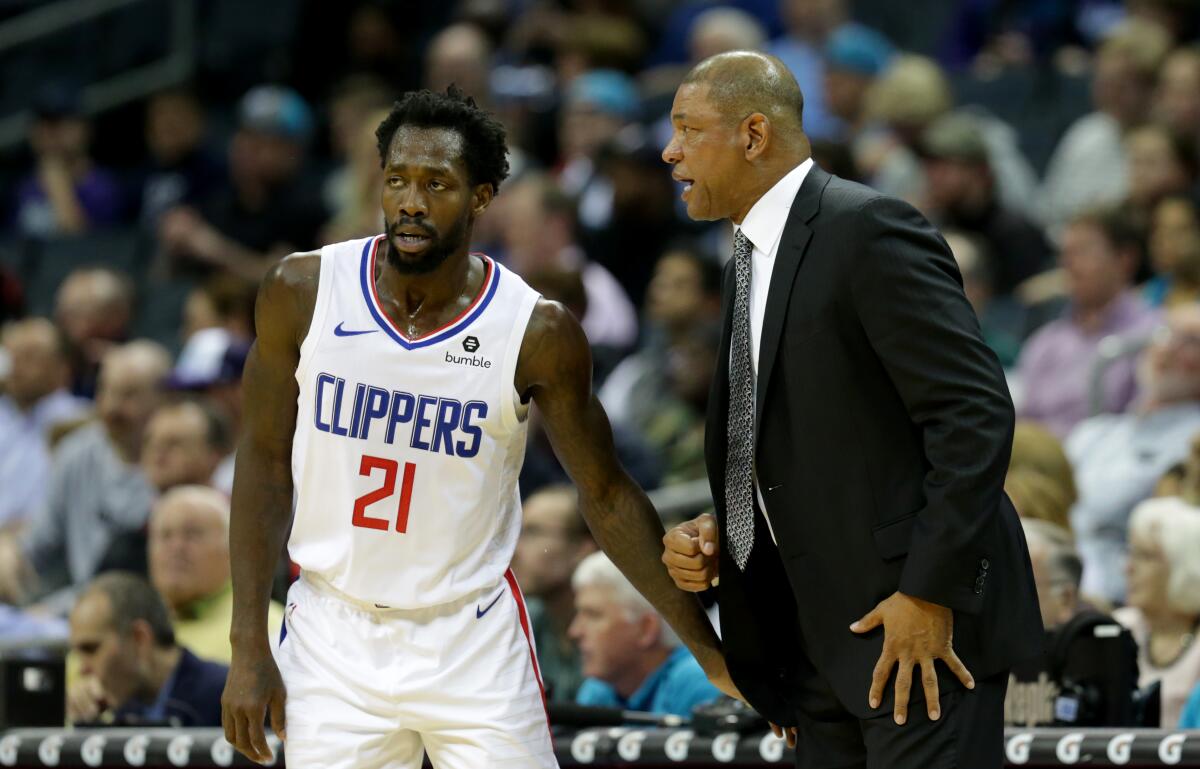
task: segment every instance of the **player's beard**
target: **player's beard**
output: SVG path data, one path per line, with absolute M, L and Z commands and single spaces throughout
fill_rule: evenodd
M 392 245 L 397 229 L 402 226 L 415 224 L 425 230 L 430 238 L 430 244 L 424 251 L 414 254 L 404 252 L 394 247 L 388 247 L 387 262 L 400 273 L 409 274 L 424 274 L 434 271 L 451 255 L 460 249 L 468 237 L 472 218 L 468 210 L 445 235 L 439 234 L 427 224 L 406 220 L 401 220 L 389 225 L 388 230 L 389 245 Z

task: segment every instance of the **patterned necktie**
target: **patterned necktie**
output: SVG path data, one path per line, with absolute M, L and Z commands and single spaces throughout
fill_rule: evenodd
M 726 534 L 727 545 L 739 570 L 744 570 L 754 543 L 753 495 L 754 405 L 754 377 L 751 365 L 751 338 L 749 305 L 752 271 L 752 244 L 739 228 L 735 235 L 734 250 L 736 286 L 733 310 L 729 383 L 729 395 L 727 431 L 727 453 L 725 478 Z

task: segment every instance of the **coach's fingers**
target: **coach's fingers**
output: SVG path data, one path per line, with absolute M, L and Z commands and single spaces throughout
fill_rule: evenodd
M 882 702 L 883 692 L 896 659 L 885 645 L 874 668 L 868 697 L 869 705 L 872 709 L 878 708 Z
M 925 694 L 928 718 L 936 722 L 940 716 L 940 709 L 939 688 L 933 658 L 924 658 L 920 659 L 922 685 Z
M 687 554 L 669 549 L 665 549 L 661 560 L 669 567 L 684 571 L 703 572 L 711 565 L 712 557 L 700 553 L 697 545 L 695 554 Z M 696 541 L 692 540 L 694 546 Z
M 894 719 L 896 724 L 901 725 L 906 723 L 912 678 L 913 660 L 906 658 L 900 658 L 896 677 L 894 695 Z
M 700 545 L 698 539 L 699 533 L 693 522 L 686 522 L 670 529 L 663 537 L 663 541 L 665 553 L 674 553 L 684 557 L 689 557 L 701 555 Z
M 951 671 L 967 689 L 975 689 L 975 683 L 973 676 L 951 648 L 947 653 L 940 657 L 947 665 Z
M 712 556 L 718 552 L 719 542 L 719 528 L 713 514 L 705 513 L 694 520 L 699 530 L 698 536 L 700 549 L 705 555 Z

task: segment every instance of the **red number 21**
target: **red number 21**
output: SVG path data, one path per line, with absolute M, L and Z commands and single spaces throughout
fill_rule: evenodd
M 366 507 L 394 495 L 399 464 L 395 460 L 366 455 L 362 455 L 359 474 L 365 477 L 371 476 L 374 470 L 380 469 L 384 470 L 384 481 L 382 486 L 360 497 L 355 500 L 352 522 L 354 526 L 384 531 L 388 530 L 389 522 L 385 519 L 366 515 Z M 415 464 L 405 462 L 396 522 L 396 532 L 406 533 L 410 507 L 415 470 Z

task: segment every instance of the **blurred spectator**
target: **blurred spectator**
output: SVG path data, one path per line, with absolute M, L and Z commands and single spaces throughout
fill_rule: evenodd
M 1200 47 L 1179 48 L 1169 56 L 1159 72 L 1158 84 L 1155 96 L 1155 115 L 1174 135 L 1200 142 Z
M 1180 717 L 1178 724 L 1178 729 L 1200 730 L 1200 683 L 1197 683 L 1187 700 Z
M 544 488 L 526 498 L 523 504 L 523 522 L 513 561 L 513 568 L 527 601 L 531 628 L 538 654 L 539 669 L 551 700 L 557 702 L 573 702 L 582 679 L 578 649 L 566 634 L 575 612 L 575 596 L 571 583 L 572 574 L 583 559 L 598 549 L 579 511 L 577 492 L 572 485 L 555 485 Z
M 374 132 L 393 102 L 393 93 L 387 83 L 369 75 L 359 75 L 348 78 L 337 86 L 328 104 L 329 134 L 330 147 L 336 167 L 326 176 L 323 187 L 324 206 L 337 217 L 345 218 L 347 209 L 357 209 L 364 202 L 362 188 L 367 179 L 382 184 L 382 175 Z M 378 219 L 380 187 L 375 187 L 371 206 Z M 365 234 L 376 234 L 382 230 L 377 229 Z
M 721 328 L 718 322 L 708 322 L 694 326 L 669 346 L 659 364 L 664 368 L 667 387 L 666 396 L 653 404 L 653 411 L 645 422 L 638 426 L 645 441 L 659 457 L 662 464 L 664 485 L 704 479 L 706 475 L 704 452 L 705 418 L 711 384 L 720 344 Z
M 1197 181 L 1197 160 L 1195 148 L 1191 140 L 1175 136 L 1164 126 L 1148 124 L 1128 132 L 1125 139 L 1125 150 L 1128 162 L 1129 192 L 1125 205 L 1131 209 L 1139 225 L 1146 226 L 1157 203 L 1166 196 L 1187 193 Z
M 169 357 L 163 348 L 148 341 L 136 341 L 112 350 L 103 358 L 96 404 L 100 422 L 82 427 L 63 440 L 55 458 L 46 506 L 37 512 L 16 547 L 7 541 L 0 555 L 0 595 L 15 603 L 27 603 L 37 598 L 46 611 L 65 614 L 73 602 L 77 590 L 105 568 L 145 568 L 144 540 L 140 540 L 155 493 L 138 464 L 147 422 L 160 400 L 160 385 L 169 368 Z
M 1172 309 L 1148 348 L 1138 358 L 1139 403 L 1128 414 L 1104 414 L 1082 421 L 1072 432 L 1064 446 L 1076 472 L 1079 499 L 1070 516 L 1084 566 L 1083 592 L 1117 602 L 1123 600 L 1125 588 L 1123 575 L 1113 565 L 1119 563 L 1126 549 L 1125 531 L 1130 510 L 1150 495 L 1160 477 L 1170 468 L 1187 457 L 1193 436 L 1200 432 L 1200 307 L 1193 305 Z
M 436 92 L 444 92 L 450 84 L 456 85 L 475 100 L 480 107 L 487 108 L 491 98 L 489 82 L 492 69 L 492 46 L 485 33 L 476 24 L 458 23 L 446 27 L 430 40 L 425 52 L 424 87 Z
M 147 424 L 141 459 L 142 468 L 147 480 L 160 493 L 184 485 L 211 485 L 217 468 L 227 454 L 229 441 L 228 428 L 223 418 L 212 408 L 195 401 L 187 400 L 160 406 L 153 414 Z
M 1123 214 L 1111 211 L 1076 215 L 1063 232 L 1060 259 L 1064 270 L 1070 303 L 1062 317 L 1041 328 L 1025 344 L 1018 367 L 1023 396 L 1019 412 L 1022 417 L 1040 421 L 1062 438 L 1089 413 L 1091 373 L 1101 341 L 1111 335 L 1137 336 L 1149 333 L 1157 317 L 1131 286 L 1139 260 L 1139 243 L 1136 232 Z M 1134 358 L 1125 358 L 1112 363 L 1104 373 L 1101 408 L 1106 412 L 1122 413 L 1136 397 Z
M 1080 612 L 1089 608 L 1082 600 L 1079 590 L 1082 573 L 1082 564 L 1075 550 L 1070 532 L 1045 520 L 1023 518 L 1022 523 L 1028 546 L 1044 627 L 1051 632 L 1065 624 Z
M 1061 442 L 1055 434 L 1036 422 L 1022 419 L 1016 422 L 1013 438 L 1009 472 L 1030 472 L 1043 476 L 1058 489 L 1057 496 L 1063 500 L 1066 507 L 1070 507 L 1079 499 L 1074 477 L 1074 471 Z M 1071 526 L 1067 524 L 1063 527 L 1069 530 Z
M 583 327 L 592 345 L 626 349 L 634 343 L 638 332 L 636 311 L 626 292 L 609 271 L 597 263 L 590 261 L 577 243 L 575 228 L 575 205 L 550 178 L 531 172 L 506 189 L 503 202 L 502 237 L 505 264 L 524 277 L 548 268 L 571 269 L 580 271 L 587 297 L 586 311 L 582 318 Z
M 598 394 L 610 419 L 623 425 L 637 426 L 647 423 L 667 393 L 667 379 L 663 361 L 668 349 L 683 339 L 694 327 L 719 320 L 721 269 L 715 259 L 702 255 L 693 245 L 680 244 L 667 251 L 657 261 L 647 295 L 642 349 L 622 360 L 605 381 Z
M 575 593 L 576 614 L 568 633 L 579 645 L 585 679 L 575 699 L 580 704 L 689 717 L 694 706 L 716 699 L 721 694 L 708 681 L 699 665 L 649 603 L 632 586 L 604 554 L 597 552 L 586 557 L 575 570 L 572 581 Z
M 603 178 L 597 178 L 596 160 L 600 150 L 612 141 L 620 130 L 638 118 L 640 100 L 634 83 L 626 74 L 613 70 L 592 70 L 579 75 L 567 88 L 559 127 L 559 135 L 562 166 L 559 172 L 559 182 L 567 195 L 579 199 L 581 221 L 591 227 L 603 227 L 611 215 L 611 184 Z
M 36 117 L 28 135 L 35 163 L 32 173 L 19 183 L 16 190 L 15 225 L 20 234 L 31 237 L 45 237 L 64 234 L 79 234 L 95 228 L 116 224 L 124 212 L 119 183 L 113 175 L 95 164 L 90 154 L 91 127 L 83 112 L 79 92 L 61 84 L 49 84 L 38 91 L 33 108 Z
M 106 267 L 94 266 L 77 269 L 70 273 L 58 287 L 55 304 L 55 321 L 67 337 L 73 357 L 71 390 L 74 394 L 91 398 L 95 393 L 97 376 L 101 361 L 110 349 L 127 340 L 134 310 L 134 287 L 129 277 Z
M 357 140 L 348 147 L 347 164 L 340 172 L 338 202 L 331 210 L 333 215 L 322 230 L 321 241 L 326 244 L 375 235 L 383 232 L 385 226 L 381 200 L 383 176 L 374 132 L 390 110 L 380 110 L 367 113 L 358 126 Z
M 1197 630 L 1200 625 L 1200 511 L 1175 499 L 1155 499 L 1143 503 L 1134 510 L 1129 521 L 1129 553 L 1126 571 L 1128 582 L 1127 606 L 1114 612 L 1114 618 L 1131 630 L 1139 648 L 1140 688 L 1156 682 L 1160 683 L 1161 723 L 1152 725 L 1171 729 L 1178 723 L 1186 698 L 1200 680 L 1200 644 L 1195 643 Z
M 1154 80 L 1170 45 L 1169 37 L 1159 26 L 1141 20 L 1129 20 L 1102 44 L 1094 64 L 1092 87 L 1092 100 L 1095 111 L 1077 120 L 1062 137 L 1049 162 L 1041 192 L 1041 209 L 1045 222 L 1056 230 L 1080 211 L 1097 206 L 1117 204 L 1125 198 L 1129 184 L 1122 138 L 1127 131 L 1144 121 L 1149 112 Z
M 167 605 L 178 642 L 202 658 L 228 664 L 231 658 L 230 632 L 233 608 L 228 535 L 229 497 L 207 486 L 181 485 L 167 492 L 156 502 L 149 521 L 148 538 L 148 560 L 150 580 Z M 268 610 L 268 630 L 273 638 L 278 635 L 283 618 L 283 606 L 272 600 Z M 542 674 L 546 676 L 546 663 L 541 659 Z
M 204 109 L 196 95 L 184 88 L 165 90 L 149 98 L 146 106 L 145 139 L 149 156 L 141 184 L 141 220 L 148 228 L 155 229 L 162 214 L 179 205 L 198 206 L 227 182 L 225 172 L 218 160 L 210 155 L 205 147 L 206 119 Z
M 1151 221 L 1149 244 L 1149 257 L 1155 276 L 1146 283 L 1144 295 L 1151 306 L 1168 308 L 1200 301 L 1200 213 L 1195 202 L 1189 197 L 1176 195 L 1163 198 L 1155 207 Z
M 1010 498 L 1021 520 L 1035 520 L 1047 522 L 1070 532 L 1069 503 L 1060 486 L 1043 474 L 1026 469 L 1010 470 L 1005 477 L 1004 491 Z
M 941 226 L 957 229 L 977 236 L 986 245 L 994 263 L 996 293 L 1009 295 L 1019 283 L 1050 266 L 1050 248 L 1039 226 L 1019 212 L 1006 206 L 999 198 L 983 130 L 977 118 L 965 113 L 952 113 L 937 120 L 923 132 L 919 145 L 926 179 L 926 213 Z
M 183 325 L 180 331 L 180 338 L 185 344 L 198 332 L 205 329 L 222 329 L 232 339 L 249 340 L 255 337 L 254 312 L 258 285 L 232 275 L 214 276 L 188 293 L 183 309 Z
M 825 71 L 824 53 L 827 45 L 835 32 L 848 28 L 869 31 L 864 27 L 850 21 L 848 3 L 843 0 L 781 0 L 781 10 L 787 34 L 769 43 L 767 51 L 782 60 L 797 80 L 804 98 L 804 131 L 810 138 L 836 140 L 844 137 L 845 126 L 830 111 L 826 104 L 824 87 Z
M 70 380 L 70 367 L 64 338 L 50 321 L 39 317 L 15 322 L 0 330 L 3 350 L 8 356 L 10 369 L 0 394 L 0 490 L 0 530 L 13 530 L 20 527 L 45 504 L 51 472 L 51 431 L 62 424 L 80 419 L 87 412 L 87 402 L 73 396 L 66 390 Z
M 580 8 L 578 12 L 562 14 L 550 34 L 554 51 L 554 64 L 560 84 L 570 84 L 586 72 L 598 70 L 609 70 L 630 73 L 639 67 L 645 48 L 645 35 L 639 25 L 614 3 L 606 7 Z
M 855 25 L 844 25 L 831 35 L 825 47 L 824 99 L 830 113 L 845 125 L 845 139 L 852 140 L 865 128 L 867 119 L 866 96 L 871 86 L 887 68 L 895 51 L 888 40 L 873 30 Z
M 68 690 L 68 720 L 75 724 L 95 724 L 121 726 L 217 727 L 221 725 L 220 699 L 228 669 L 224 665 L 202 660 L 176 642 L 163 600 L 143 578 L 127 572 L 110 572 L 97 577 L 86 589 L 70 614 L 70 640 L 72 651 L 79 657 L 81 677 Z
M 689 59 L 694 65 L 713 55 L 733 50 L 761 50 L 766 42 L 766 29 L 758 19 L 743 10 L 727 6 L 716 6 L 703 11 L 693 21 L 688 37 Z
M 290 252 L 316 247 L 318 232 L 327 217 L 317 184 L 305 183 L 302 173 L 314 121 L 307 103 L 292 90 L 276 86 L 261 86 L 251 89 L 239 103 L 239 127 L 229 145 L 229 170 L 232 190 L 205 202 L 199 209 L 180 207 L 163 214 L 159 235 L 167 253 L 188 268 L 207 273 L 222 269 L 257 282 L 275 259 Z
M 944 230 L 943 235 L 956 261 L 962 276 L 964 292 L 979 320 L 984 340 L 1007 370 L 1015 364 L 1020 350 L 1022 333 L 1025 325 L 1025 312 L 1023 306 L 1012 297 L 998 294 L 995 285 L 995 268 L 986 246 L 979 238 L 971 234 L 955 230 Z

